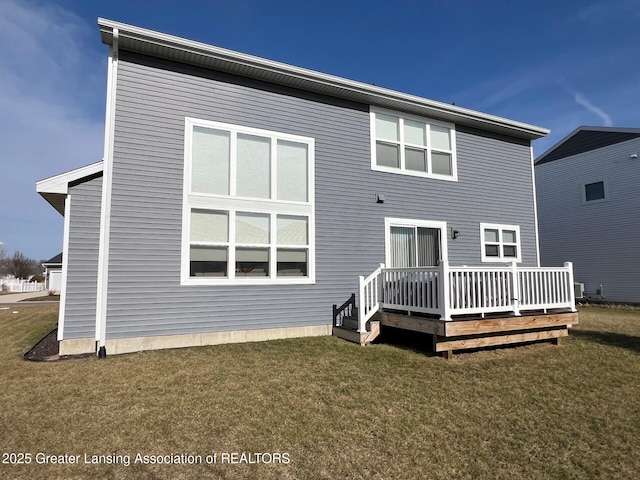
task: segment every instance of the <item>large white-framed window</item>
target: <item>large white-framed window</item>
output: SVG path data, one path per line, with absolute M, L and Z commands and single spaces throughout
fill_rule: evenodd
M 314 139 L 277 132 L 191 118 L 185 118 L 185 153 L 181 283 L 198 285 L 281 284 L 313 283 L 315 279 L 314 162 Z
M 453 181 L 457 181 L 457 172 L 455 126 L 449 123 L 424 118 L 417 116 L 380 109 L 372 108 L 370 114 L 372 165 L 373 170 Z
M 424 267 L 437 266 L 442 259 L 448 259 L 447 242 L 446 234 L 447 230 L 446 222 L 414 219 L 394 218 L 385 218 L 385 265 L 390 268 Z
M 482 262 L 504 262 L 521 261 L 521 250 L 520 227 L 517 225 L 512 225 L 481 223 L 480 230 L 482 253 Z

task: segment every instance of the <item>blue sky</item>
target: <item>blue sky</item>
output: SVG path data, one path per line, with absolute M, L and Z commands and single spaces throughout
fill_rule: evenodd
M 102 158 L 107 49 L 100 41 L 96 18 L 103 17 L 275 60 L 493 114 L 551 129 L 551 134 L 533 144 L 537 156 L 580 125 L 640 127 L 640 36 L 640 0 L 487 1 L 406 0 L 384 1 L 372 0 L 280 1 L 236 0 L 128 1 L 92 2 L 76 0 L 0 0 L 0 236 L 6 254 L 18 250 L 35 259 L 47 259 L 62 250 L 62 217 L 35 193 L 35 181 L 97 161 Z

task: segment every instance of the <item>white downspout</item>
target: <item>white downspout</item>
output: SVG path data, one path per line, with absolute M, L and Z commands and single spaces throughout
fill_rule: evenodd
M 114 28 L 112 34 L 112 43 L 109 54 L 105 122 L 105 134 L 103 164 L 103 183 L 101 205 L 101 215 L 99 245 L 96 309 L 96 335 L 97 349 L 99 358 L 106 358 L 106 322 L 109 254 L 110 218 L 112 183 L 114 135 L 116 86 L 117 76 L 118 54 L 118 29 Z

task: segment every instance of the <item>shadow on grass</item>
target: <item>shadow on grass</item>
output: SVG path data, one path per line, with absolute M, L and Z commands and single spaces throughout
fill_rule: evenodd
M 429 356 L 435 356 L 436 354 L 433 350 L 433 345 L 432 336 L 428 334 L 390 327 L 384 326 L 379 337 L 373 343 L 380 344 L 390 345 L 402 349 Z
M 570 335 L 579 338 L 604 345 L 622 348 L 638 353 L 640 353 L 640 337 L 629 335 L 616 333 L 582 330 L 571 330 Z

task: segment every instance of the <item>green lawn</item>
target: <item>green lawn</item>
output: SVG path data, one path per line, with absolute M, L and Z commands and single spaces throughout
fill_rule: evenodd
M 391 479 L 520 479 L 637 478 L 640 462 L 640 310 L 587 307 L 580 311 L 580 323 L 560 347 L 547 344 L 463 354 L 449 362 L 421 348 L 420 337 L 401 344 L 382 343 L 364 348 L 331 337 L 287 340 L 163 351 L 51 363 L 33 363 L 22 360 L 20 355 L 55 325 L 57 306 L 32 306 L 0 311 L 0 443 L 3 453 L 30 453 L 32 464 L 16 466 L 0 464 L 0 478 L 85 478 L 188 479 L 192 478 Z M 202 465 L 60 465 L 35 463 L 37 453 L 63 455 L 115 455 L 153 455 L 184 454 L 201 455 Z M 290 463 L 252 464 L 221 464 L 223 453 L 286 453 Z M 206 456 L 217 454 L 217 463 L 206 465 Z

